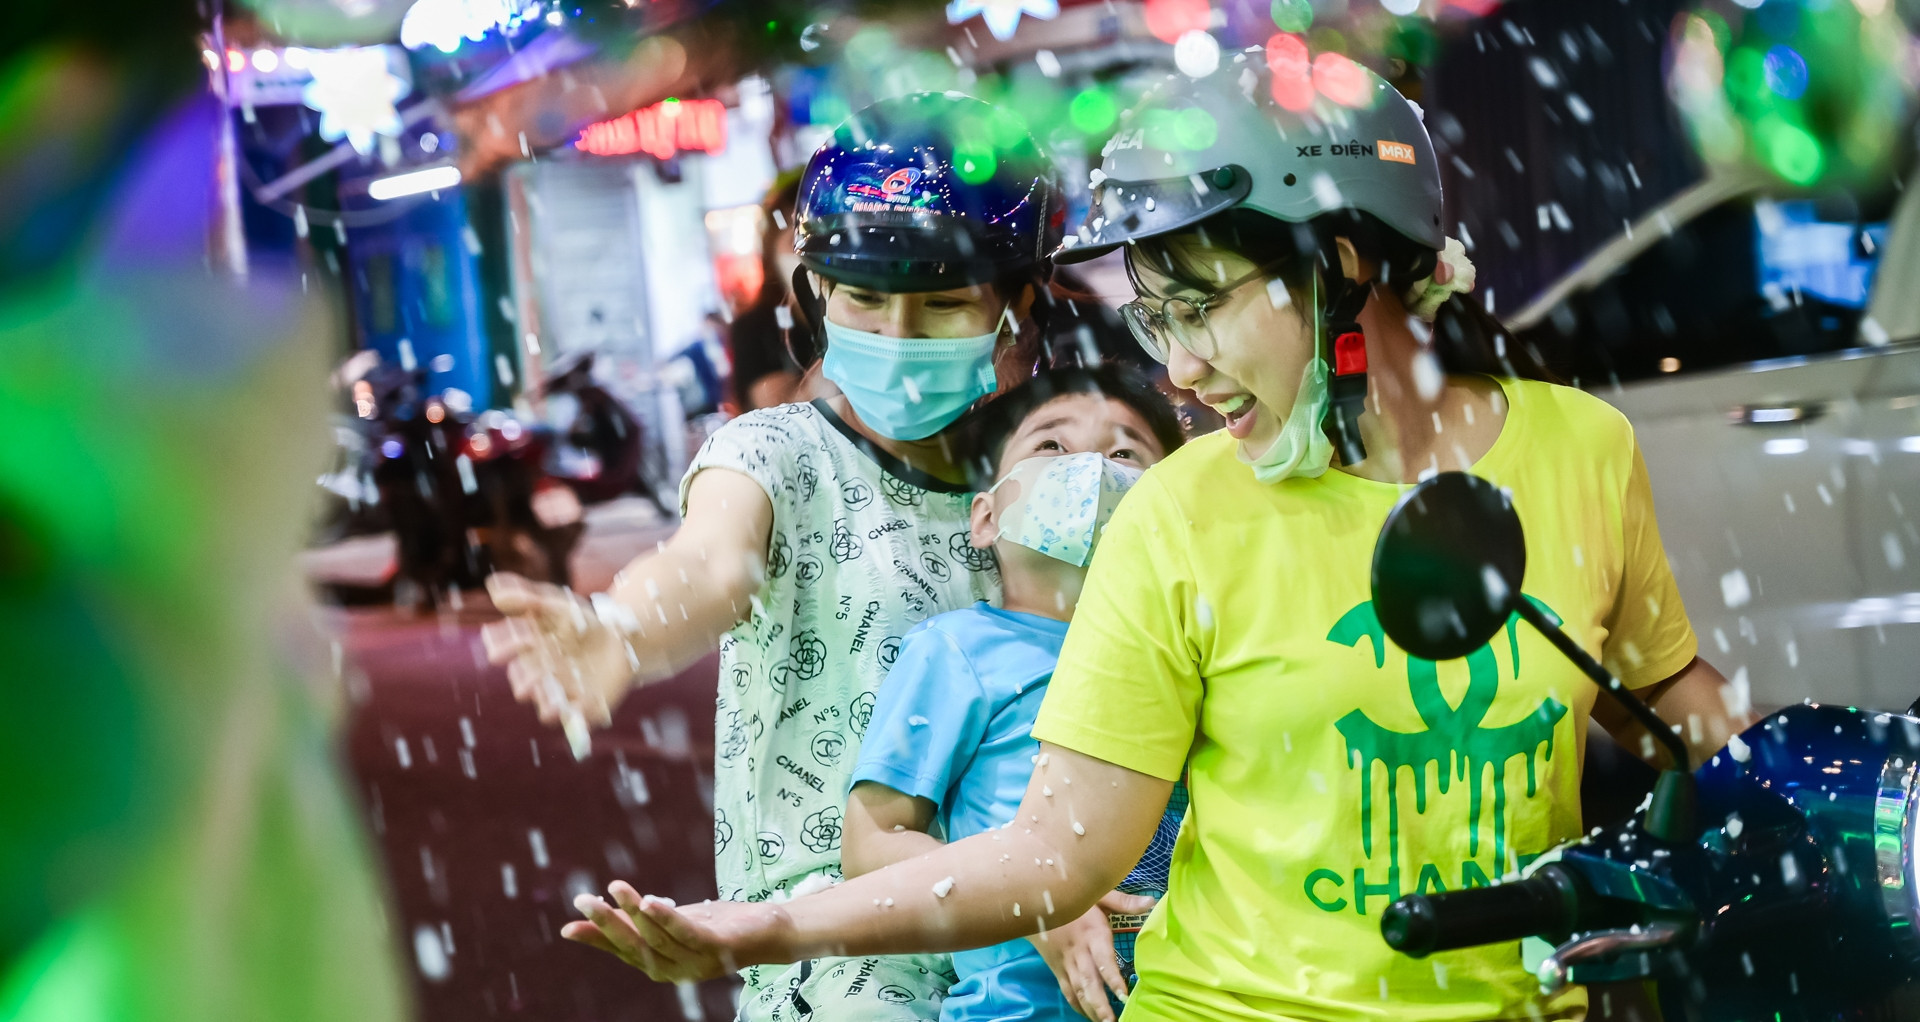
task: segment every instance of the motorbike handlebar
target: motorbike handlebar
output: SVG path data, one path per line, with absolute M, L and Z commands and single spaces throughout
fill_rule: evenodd
M 1384 939 L 1391 948 L 1417 958 L 1439 951 L 1506 942 L 1533 935 L 1564 935 L 1571 931 L 1581 906 L 1582 884 L 1571 872 L 1551 863 L 1522 880 L 1429 895 L 1408 895 L 1393 902 L 1383 914 L 1381 926 Z

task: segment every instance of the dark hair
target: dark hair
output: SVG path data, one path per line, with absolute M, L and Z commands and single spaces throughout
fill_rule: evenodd
M 754 306 L 768 306 L 787 301 L 792 281 L 779 278 L 777 253 L 771 242 L 783 230 L 792 229 L 800 179 L 799 171 L 790 169 L 777 177 L 761 200 L 761 208 L 764 218 L 763 224 L 762 251 L 763 284 Z
M 1389 227 L 1370 214 L 1350 209 L 1324 215 L 1308 223 L 1289 223 L 1242 206 L 1211 216 L 1188 230 L 1141 241 L 1128 249 L 1127 271 L 1137 290 L 1141 287 L 1135 264 L 1142 260 L 1181 285 L 1209 293 L 1226 280 L 1219 268 L 1200 264 L 1191 248 L 1179 242 L 1191 239 L 1206 247 L 1230 251 L 1257 265 L 1274 265 L 1272 274 L 1286 286 L 1297 309 L 1308 309 L 1314 272 L 1338 272 L 1333 242 L 1336 237 L 1348 237 L 1358 254 L 1380 266 L 1380 283 L 1403 294 L 1412 284 L 1433 274 L 1439 254 Z M 1442 368 L 1449 373 L 1476 373 L 1562 383 L 1536 347 L 1520 343 L 1479 303 L 1461 294 L 1440 306 L 1432 327 L 1432 345 Z
M 1120 363 L 1106 363 L 1092 368 L 1074 367 L 1042 369 L 1030 379 L 976 408 L 959 424 L 957 449 L 970 486 L 979 491 L 989 488 L 998 474 L 1001 449 L 1031 413 L 1058 397 L 1075 394 L 1099 395 L 1121 402 L 1139 414 L 1165 452 L 1169 454 L 1183 445 L 1186 437 L 1171 402 L 1140 371 Z

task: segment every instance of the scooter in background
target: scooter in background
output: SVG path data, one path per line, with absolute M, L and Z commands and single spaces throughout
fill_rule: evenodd
M 1484 645 L 1515 617 L 1525 620 L 1641 721 L 1681 767 L 1663 771 L 1649 799 L 1632 817 L 1547 853 L 1516 878 L 1488 886 L 1399 898 L 1382 914 L 1382 936 L 1392 948 L 1415 957 L 1464 947 L 1521 941 L 1521 956 L 1547 993 L 1573 983 L 1652 980 L 1668 1022 L 1746 1022 L 1750 1020 L 1906 1019 L 1920 1017 L 1920 877 L 1915 863 L 1916 826 L 1920 826 L 1920 717 L 1811 703 L 1787 709 L 1750 728 L 1704 766 L 1689 772 L 1686 745 L 1647 707 L 1520 594 L 1526 559 L 1521 525 L 1504 491 L 1474 476 L 1443 472 L 1411 490 L 1389 517 L 1376 548 L 1372 579 L 1374 603 L 1387 636 L 1410 655 L 1436 661 L 1463 656 Z
M 588 352 L 556 364 L 538 392 L 545 399 L 545 420 L 556 438 L 546 468 L 551 476 L 565 481 L 582 503 L 597 504 L 631 494 L 645 497 L 664 518 L 673 517 L 645 475 L 645 429 L 641 422 L 617 397 L 594 380 L 595 354 Z
M 461 392 L 430 393 L 426 388 L 427 372 L 357 359 L 342 371 L 353 402 L 353 419 L 335 427 L 341 442 L 342 464 L 320 480 L 323 488 L 346 499 L 347 515 L 336 518 L 332 538 L 393 530 L 396 568 L 389 583 L 372 587 L 330 586 L 341 602 L 383 601 L 442 603 L 459 590 L 478 586 L 496 568 L 566 585 L 570 579 L 569 558 L 584 529 L 583 509 L 568 480 L 547 471 L 555 440 L 554 431 L 530 425 L 503 411 L 474 412 Z

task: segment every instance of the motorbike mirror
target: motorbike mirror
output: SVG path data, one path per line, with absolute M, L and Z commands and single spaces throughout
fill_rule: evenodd
M 1510 618 L 1520 593 L 1526 559 L 1523 530 L 1506 491 L 1483 479 L 1460 471 L 1432 476 L 1407 493 L 1389 515 L 1375 548 L 1371 577 L 1373 606 L 1384 630 L 1395 644 L 1415 657 L 1437 661 L 1463 657 L 1490 641 Z
M 1669 841 L 1690 838 L 1694 797 L 1687 746 L 1649 706 L 1632 693 L 1536 605 L 1520 595 L 1526 561 L 1523 529 L 1507 492 L 1487 481 L 1460 471 L 1433 475 L 1409 491 L 1389 514 L 1376 545 L 1371 578 L 1374 610 L 1388 638 L 1412 656 L 1437 661 L 1463 657 L 1490 641 L 1515 613 L 1525 620 L 1598 685 L 1607 690 L 1671 755 L 1675 764 L 1659 779 L 1647 817 L 1648 833 Z

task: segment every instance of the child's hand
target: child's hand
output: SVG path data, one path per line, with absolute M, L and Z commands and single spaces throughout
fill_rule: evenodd
M 625 881 L 616 881 L 608 888 L 618 907 L 598 897 L 582 894 L 574 904 L 588 919 L 568 923 L 561 929 L 561 936 L 608 952 L 660 982 L 698 981 L 717 978 L 762 961 L 753 951 L 768 946 L 785 921 L 782 909 L 772 904 L 709 901 L 679 909 L 670 900 L 649 896 L 644 898 Z
M 508 677 L 516 699 L 534 704 L 543 723 L 564 722 L 568 714 L 583 715 L 587 721 L 602 727 L 611 722 L 611 708 L 628 689 L 633 673 L 623 634 L 596 615 L 592 604 L 566 588 L 530 581 L 509 573 L 497 573 L 486 581 L 495 605 L 508 619 L 483 627 L 482 638 L 490 662 L 508 665 Z
M 1098 904 L 1078 919 L 1062 927 L 1029 938 L 1055 976 L 1064 997 L 1084 1016 L 1097 1022 L 1116 1022 L 1106 991 L 1125 1001 L 1129 993 L 1116 958 L 1108 914 L 1140 914 L 1150 911 L 1157 900 L 1150 897 L 1124 894 L 1116 891 L 1105 895 Z

